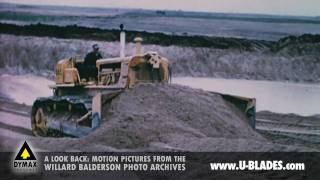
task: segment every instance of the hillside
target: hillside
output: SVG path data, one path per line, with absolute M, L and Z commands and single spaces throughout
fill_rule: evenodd
M 218 48 L 188 47 L 173 45 L 169 46 L 165 46 L 146 44 L 143 45 L 144 52 L 149 51 L 157 51 L 163 56 L 167 57 L 171 62 L 174 76 L 212 77 L 241 79 L 264 80 L 286 81 L 297 82 L 309 82 L 316 83 L 320 82 L 320 56 L 319 43 L 317 39 L 319 35 L 300 36 L 300 39 L 306 36 L 306 40 L 292 41 L 287 42 L 283 40 L 273 43 L 269 46 L 253 46 L 256 50 L 242 50 L 242 44 L 237 48 L 220 49 Z M 115 57 L 119 56 L 119 42 L 110 42 L 90 40 L 74 39 L 61 39 L 45 37 L 23 36 L 18 36 L 1 34 L 0 37 L 1 42 L 0 47 L 0 72 L 16 74 L 22 74 L 28 72 L 52 77 L 55 64 L 60 59 L 71 57 L 83 58 L 87 52 L 91 51 L 91 45 L 95 43 L 99 44 L 104 57 Z M 134 48 L 133 43 L 128 43 L 126 47 L 126 54 L 131 56 Z
M 128 41 L 132 41 L 138 34 L 142 36 L 145 44 L 152 44 L 165 46 L 169 46 L 173 45 L 185 47 L 206 47 L 220 49 L 228 49 L 251 50 L 262 49 L 272 44 L 268 41 L 260 40 L 251 40 L 236 38 L 211 37 L 205 36 L 192 36 L 170 35 L 163 33 L 152 33 L 144 31 L 126 31 L 126 36 Z M 119 41 L 120 30 L 111 30 L 96 28 L 84 27 L 76 26 L 78 25 L 59 26 L 40 24 L 34 24 L 21 26 L 19 25 L 0 23 L 0 33 L 6 34 L 21 35 L 31 36 L 46 37 L 51 37 L 67 39 L 75 39 L 94 40 L 110 42 Z

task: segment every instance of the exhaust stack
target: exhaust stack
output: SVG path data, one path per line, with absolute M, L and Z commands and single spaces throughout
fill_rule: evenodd
M 135 44 L 135 55 L 141 55 L 142 54 L 141 50 L 142 52 L 141 44 L 143 40 L 142 38 L 138 36 L 138 38 L 137 36 L 134 40 Z
M 120 33 L 120 58 L 124 58 L 125 56 L 125 37 L 126 39 L 125 31 L 123 29 L 123 24 L 121 24 L 120 27 L 121 32 Z

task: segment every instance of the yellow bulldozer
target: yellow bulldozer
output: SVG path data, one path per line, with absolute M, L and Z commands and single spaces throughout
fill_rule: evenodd
M 57 133 L 77 137 L 81 137 L 85 136 L 99 127 L 102 119 L 101 114 L 102 106 L 106 106 L 118 95 L 126 88 L 131 88 L 139 83 L 170 83 L 171 79 L 171 73 L 169 60 L 161 56 L 156 52 L 151 52 L 141 53 L 141 46 L 142 38 L 139 37 L 135 38 L 135 53 L 131 56 L 124 56 L 125 38 L 125 33 L 121 30 L 120 37 L 120 57 L 116 58 L 100 59 L 96 61 L 97 76 L 92 80 L 84 78 L 82 72 L 85 67 L 83 66 L 84 60 L 73 58 L 64 59 L 59 61 L 56 66 L 55 73 L 55 85 L 51 86 L 53 90 L 53 96 L 49 97 L 40 97 L 34 102 L 31 113 L 31 124 L 33 134 L 37 136 L 51 136 Z M 242 111 L 248 118 L 249 123 L 254 127 L 255 121 L 255 99 L 240 97 L 229 95 L 221 94 L 223 98 L 232 103 Z M 156 79 L 153 75 L 156 68 L 158 75 Z

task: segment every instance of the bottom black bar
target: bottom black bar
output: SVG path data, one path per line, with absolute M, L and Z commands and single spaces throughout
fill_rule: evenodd
M 26 160 L 15 160 L 17 153 L 0 153 L 1 168 L 0 169 L 1 179 L 94 179 L 194 179 L 298 179 L 317 179 L 320 175 L 320 153 L 218 153 L 210 153 L 154 152 L 130 152 L 114 153 L 110 152 L 106 153 L 99 152 L 95 153 L 75 152 L 54 153 L 48 152 L 35 153 L 36 160 L 28 160 L 28 153 L 21 156 Z

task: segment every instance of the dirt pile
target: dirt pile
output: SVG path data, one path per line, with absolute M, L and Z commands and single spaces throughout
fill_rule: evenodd
M 119 149 L 144 149 L 160 151 L 169 150 L 198 151 L 261 151 L 270 150 L 267 140 L 254 131 L 247 123 L 245 118 L 236 107 L 223 100 L 221 96 L 200 90 L 190 88 L 185 86 L 158 84 L 140 84 L 134 88 L 127 90 L 115 99 L 108 108 L 104 108 L 103 113 L 104 121 L 100 128 L 90 135 L 82 140 L 86 142 L 94 142 L 106 146 L 110 146 Z

